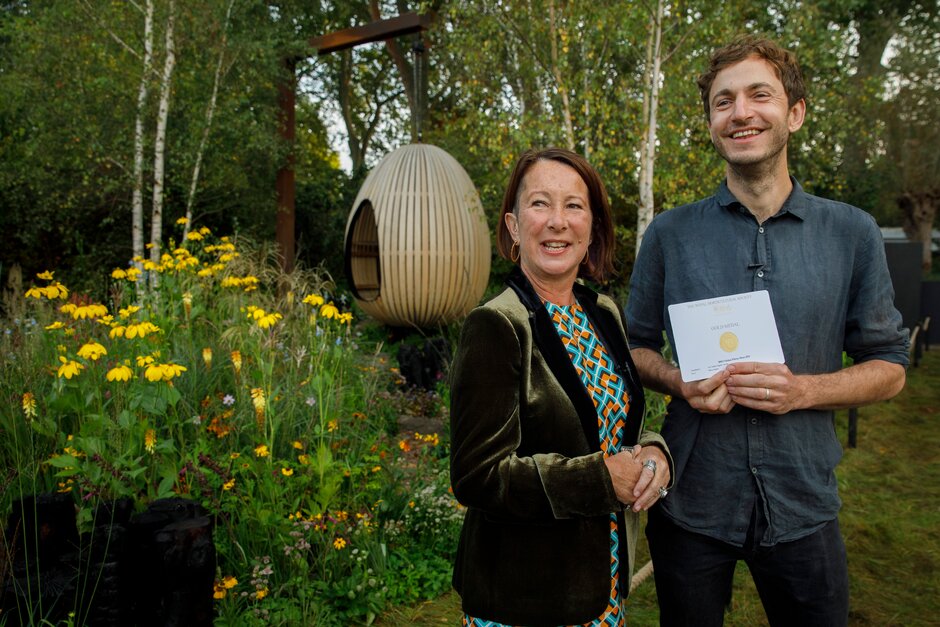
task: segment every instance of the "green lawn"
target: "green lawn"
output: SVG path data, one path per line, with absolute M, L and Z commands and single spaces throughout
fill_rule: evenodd
M 860 410 L 857 449 L 847 449 L 838 472 L 843 505 L 839 520 L 848 548 L 851 598 L 849 624 L 859 626 L 916 626 L 937 625 L 940 620 L 940 441 L 940 345 L 925 353 L 919 367 L 909 369 L 907 386 L 896 399 Z M 407 625 L 459 625 L 459 597 L 451 593 L 414 607 L 399 608 L 384 615 L 378 624 L 384 627 Z M 738 564 L 731 611 L 726 618 L 726 626 L 766 625 L 766 619 L 745 565 Z M 651 577 L 631 595 L 628 625 L 640 627 L 659 624 L 655 590 Z M 846 441 L 847 412 L 838 412 L 837 424 L 842 442 Z M 647 548 L 642 535 L 637 557 L 639 566 L 647 561 Z

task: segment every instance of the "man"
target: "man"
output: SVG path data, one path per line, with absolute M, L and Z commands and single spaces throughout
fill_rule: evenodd
M 794 55 L 768 40 L 746 36 L 715 52 L 698 82 L 713 144 L 726 163 L 726 178 L 713 197 L 660 214 L 647 229 L 633 272 L 627 316 L 633 356 L 645 386 L 672 396 L 662 433 L 674 454 L 677 486 L 651 513 L 647 528 L 663 625 L 721 625 L 737 560 L 747 562 L 771 625 L 846 625 L 848 610 L 848 582 L 845 550 L 837 520 L 840 503 L 834 471 L 842 452 L 835 433 L 833 410 L 892 398 L 904 387 L 908 337 L 895 306 L 881 235 L 873 219 L 858 208 L 808 195 L 788 173 L 788 136 L 801 128 L 806 110 L 802 77 Z M 683 382 L 678 368 L 662 358 L 663 330 L 675 347 L 667 306 L 672 304 L 759 290 L 768 290 L 786 363 L 735 363 L 704 381 Z M 855 363 L 843 370 L 843 349 Z

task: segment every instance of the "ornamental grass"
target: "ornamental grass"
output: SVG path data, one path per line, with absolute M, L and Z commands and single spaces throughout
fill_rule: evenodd
M 448 489 L 446 437 L 397 433 L 397 398 L 403 395 L 402 379 L 384 354 L 382 344 L 358 334 L 353 314 L 326 274 L 312 269 L 283 274 L 266 248 L 215 235 L 205 227 L 193 230 L 181 245 L 169 242 L 158 263 L 139 258 L 101 278 L 109 283 L 107 303 L 70 291 L 51 270 L 38 275 L 0 338 L 0 391 L 7 401 L 0 408 L 0 512 L 7 516 L 14 501 L 33 494 L 66 493 L 73 496 L 80 528 L 90 526 L 97 504 L 130 496 L 139 510 L 154 500 L 178 495 L 199 502 L 214 515 L 217 570 L 213 595 L 218 625 L 367 625 L 388 605 L 429 598 L 449 588 L 450 566 L 462 513 Z M 42 622 L 44 609 L 26 604 L 12 609 L 25 624 Z M 89 598 L 66 599 L 77 625 Z M 83 597 L 95 594 L 95 587 L 84 587 Z

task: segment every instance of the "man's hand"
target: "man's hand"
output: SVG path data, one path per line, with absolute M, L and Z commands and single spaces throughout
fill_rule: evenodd
M 739 362 L 728 366 L 727 370 L 730 374 L 726 382 L 726 386 L 732 399 L 736 403 L 746 407 L 779 415 L 804 407 L 805 390 L 799 377 L 793 374 L 785 364 L 750 362 Z
M 707 379 L 688 383 L 682 381 L 679 368 L 667 362 L 659 352 L 644 348 L 638 348 L 631 351 L 635 363 L 644 386 L 662 393 L 685 399 L 693 408 L 703 413 L 718 414 L 728 413 L 735 404 L 729 394 L 725 382 L 728 377 L 728 371 L 724 370 Z
M 682 381 L 680 388 L 681 396 L 695 409 L 702 413 L 711 414 L 726 414 L 732 409 L 736 401 L 729 392 L 727 382 L 729 375 L 728 370 L 723 370 L 707 379 L 687 383 Z
M 869 360 L 831 373 L 794 375 L 785 364 L 750 362 L 739 362 L 728 366 L 727 370 L 730 374 L 725 383 L 732 401 L 743 406 L 779 415 L 798 409 L 840 409 L 859 406 L 888 399 L 899 393 L 905 382 L 905 370 L 903 366 L 882 360 Z

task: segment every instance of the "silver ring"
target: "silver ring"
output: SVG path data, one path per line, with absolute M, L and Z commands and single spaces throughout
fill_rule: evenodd
M 668 495 L 669 491 L 663 486 L 660 486 L 658 490 L 659 495 L 659 499 L 663 499 Z
M 648 469 L 655 475 L 657 467 L 656 461 L 652 459 L 648 459 L 642 464 L 643 468 Z
M 770 392 L 769 388 L 765 388 L 765 396 L 764 400 L 766 401 L 769 400 L 770 396 Z

